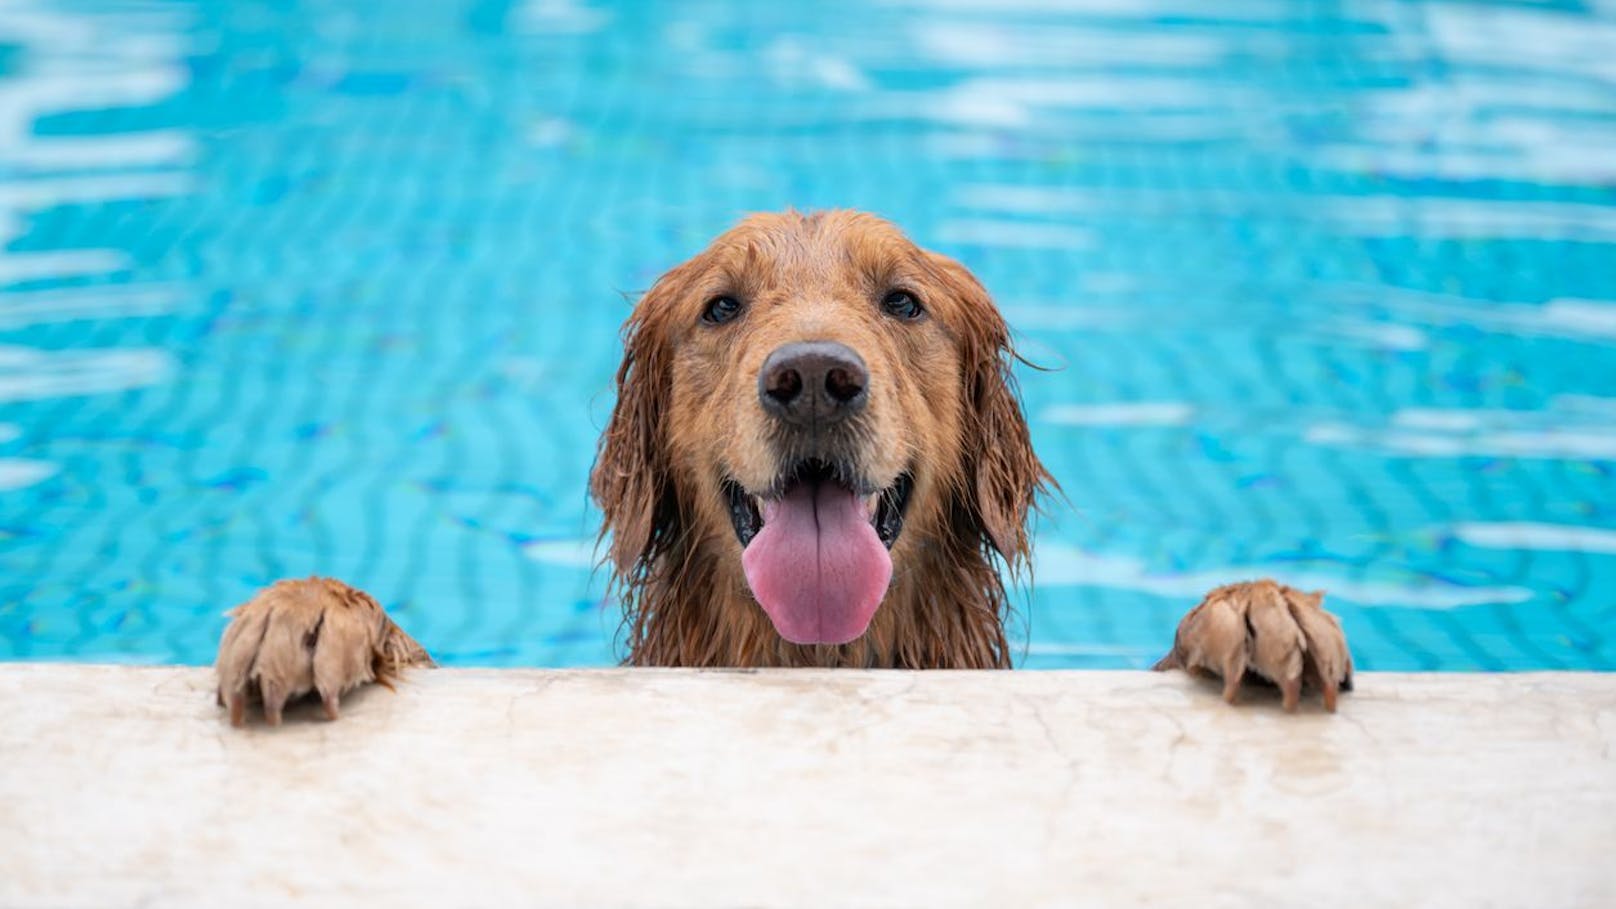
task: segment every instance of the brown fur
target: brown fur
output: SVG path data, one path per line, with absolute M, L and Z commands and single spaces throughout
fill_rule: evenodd
M 661 278 L 639 302 L 624 329 L 625 355 L 617 375 L 618 399 L 592 474 L 592 490 L 604 513 L 603 538 L 610 532 L 609 560 L 624 609 L 629 664 L 669 666 L 844 666 L 930 668 L 1005 668 L 1011 661 L 1005 626 L 1009 606 L 999 567 L 1020 570 L 1030 553 L 1026 524 L 1036 497 L 1053 482 L 1033 452 L 1009 368 L 1011 349 L 1006 325 L 981 284 L 961 264 L 916 247 L 889 223 L 864 213 L 755 214 Z M 796 340 L 836 340 L 860 352 L 870 372 L 864 466 L 885 484 L 909 469 L 916 479 L 904 529 L 893 550 L 893 582 L 864 637 L 846 645 L 800 646 L 782 640 L 747 588 L 719 483 L 727 475 L 758 489 L 777 467 L 756 393 L 757 373 L 771 350 Z M 913 291 L 926 307 L 927 317 L 909 324 L 883 314 L 878 301 L 895 286 Z M 746 299 L 745 316 L 717 328 L 700 321 L 706 301 L 723 293 Z

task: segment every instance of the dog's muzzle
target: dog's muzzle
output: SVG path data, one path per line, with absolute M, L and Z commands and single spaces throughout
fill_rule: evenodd
M 748 490 L 729 480 L 724 485 L 731 520 L 742 547 L 742 566 L 750 589 L 784 640 L 799 644 L 845 644 L 864 634 L 890 583 L 893 567 L 890 552 L 902 529 L 904 511 L 913 483 L 907 471 L 882 489 L 867 473 L 868 437 L 856 418 L 868 405 L 870 377 L 862 357 L 844 343 L 818 340 L 789 343 L 771 352 L 757 377 L 759 405 L 771 418 L 774 453 L 783 469 L 763 488 Z

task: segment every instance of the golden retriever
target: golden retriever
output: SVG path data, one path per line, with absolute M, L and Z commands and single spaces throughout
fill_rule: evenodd
M 916 246 L 891 224 L 866 213 L 833 211 L 752 215 L 656 282 L 628 319 L 615 407 L 591 476 L 616 591 L 623 603 L 630 665 L 713 667 L 804 666 L 910 668 L 1008 668 L 1006 576 L 1023 568 L 1029 556 L 1028 514 L 1053 481 L 1033 451 L 1009 367 L 1012 353 L 1006 324 L 981 283 L 958 262 Z M 276 723 L 286 699 L 317 691 L 333 718 L 344 690 L 430 660 L 369 596 L 334 580 L 312 579 L 277 583 L 238 611 L 221 644 L 219 698 L 239 724 L 251 699 Z M 1312 596 L 1264 582 L 1221 589 L 1189 615 L 1163 668 L 1199 669 L 1230 677 L 1229 699 L 1249 669 L 1280 684 L 1290 708 L 1303 680 L 1320 687 L 1333 709 L 1336 687 L 1351 680 L 1340 628 Z

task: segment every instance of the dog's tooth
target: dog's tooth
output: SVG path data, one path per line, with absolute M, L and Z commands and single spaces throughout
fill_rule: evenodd
M 870 520 L 874 521 L 878 513 L 881 494 L 876 492 L 868 497 L 866 507 L 867 513 Z

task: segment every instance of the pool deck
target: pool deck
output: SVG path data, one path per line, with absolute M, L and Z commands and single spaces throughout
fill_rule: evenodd
M 835 671 L 707 672 L 663 670 L 415 671 L 396 693 L 370 688 L 351 697 L 334 725 L 301 707 L 282 728 L 231 729 L 212 702 L 208 669 L 0 664 L 0 906 L 478 905 L 1087 905 L 1091 906 L 1616 906 L 1616 674 L 1365 675 L 1334 717 L 1313 703 L 1288 716 L 1262 691 L 1230 709 L 1208 685 L 1181 676 L 1127 672 L 908 673 Z

